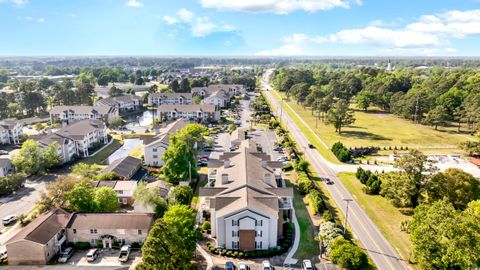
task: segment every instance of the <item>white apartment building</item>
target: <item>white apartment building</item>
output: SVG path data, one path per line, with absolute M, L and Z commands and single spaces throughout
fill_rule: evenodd
M 50 114 L 50 118 L 52 123 L 58 121 L 69 124 L 76 121 L 84 120 L 88 119 L 97 120 L 101 120 L 107 123 L 111 117 L 119 115 L 119 111 L 117 108 L 110 106 L 56 106 L 51 109 Z
M 193 121 L 204 122 L 217 122 L 220 118 L 220 112 L 215 105 L 205 104 L 191 104 L 187 105 L 160 105 L 157 109 L 157 116 L 160 122 L 167 120 L 172 120 L 181 118 L 186 119 Z
M 70 138 L 68 133 L 61 133 L 62 131 L 48 134 L 45 136 L 38 139 L 37 140 L 42 148 L 52 144 L 55 144 L 57 148 L 57 153 L 60 159 L 60 163 L 65 163 L 70 161 L 74 158 L 77 153 L 77 149 L 74 141 Z
M 283 187 L 281 168 L 281 162 L 270 161 L 270 157 L 266 154 L 257 152 L 254 143 L 244 140 L 237 152 L 226 152 L 217 159 L 209 161 L 209 173 L 208 179 L 210 187 L 200 189 L 200 196 L 206 199 L 207 208 L 210 212 L 211 236 L 215 238 L 219 247 L 246 251 L 267 249 L 277 247 L 279 238 L 283 236 L 283 224 L 291 215 L 293 192 L 292 188 Z
M 102 99 L 99 100 L 94 103 L 94 106 L 100 107 L 101 106 L 110 106 L 115 108 L 120 112 L 130 111 L 135 110 L 141 107 L 142 105 L 142 101 L 141 97 L 134 95 L 122 95 L 124 96 L 119 96 L 106 98 Z
M 149 106 L 160 105 L 171 104 L 169 105 L 184 104 L 192 104 L 192 94 L 190 93 L 151 93 L 148 97 L 148 104 Z
M 8 118 L 10 119 L 5 119 L 0 121 L 0 143 L 5 144 L 18 144 L 20 143 L 20 139 L 23 134 L 23 122 L 18 120 L 19 119 L 12 118 Z

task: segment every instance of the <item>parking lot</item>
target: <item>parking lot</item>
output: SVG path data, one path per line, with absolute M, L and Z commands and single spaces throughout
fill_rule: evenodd
M 87 251 L 79 251 L 75 252 L 73 256 L 70 258 L 66 264 L 58 264 L 62 265 L 74 267 L 94 266 L 98 267 L 100 266 L 105 267 L 103 266 L 118 267 L 129 267 L 135 260 L 139 260 L 141 258 L 141 254 L 140 250 L 136 250 L 131 252 L 128 262 L 124 263 L 119 262 L 118 259 L 119 254 L 119 250 L 105 250 L 100 253 L 98 258 L 93 262 L 86 262 L 86 255 Z

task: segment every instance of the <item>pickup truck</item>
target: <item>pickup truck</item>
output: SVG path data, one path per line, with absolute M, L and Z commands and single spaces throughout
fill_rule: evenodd
M 120 254 L 118 260 L 123 263 L 128 261 L 131 249 L 131 246 L 129 245 L 125 245 L 121 247 Z

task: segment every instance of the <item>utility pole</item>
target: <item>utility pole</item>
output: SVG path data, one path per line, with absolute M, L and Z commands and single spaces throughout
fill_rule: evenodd
M 353 202 L 353 199 L 344 199 L 342 200 L 346 201 L 347 205 L 346 210 L 346 217 L 345 222 L 344 229 L 343 233 L 345 237 L 346 234 L 346 230 L 348 223 L 348 216 L 349 204 L 352 200 Z
M 189 161 L 189 177 L 190 183 L 192 183 L 191 172 L 191 161 Z
M 414 123 L 417 123 L 417 117 L 419 102 L 419 96 L 417 96 L 416 99 L 415 113 L 414 116 Z

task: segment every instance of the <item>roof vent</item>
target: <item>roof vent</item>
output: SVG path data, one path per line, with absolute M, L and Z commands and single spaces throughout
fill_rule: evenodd
M 222 177 L 222 184 L 228 184 L 229 180 L 228 178 L 228 174 L 224 173 L 221 177 Z

